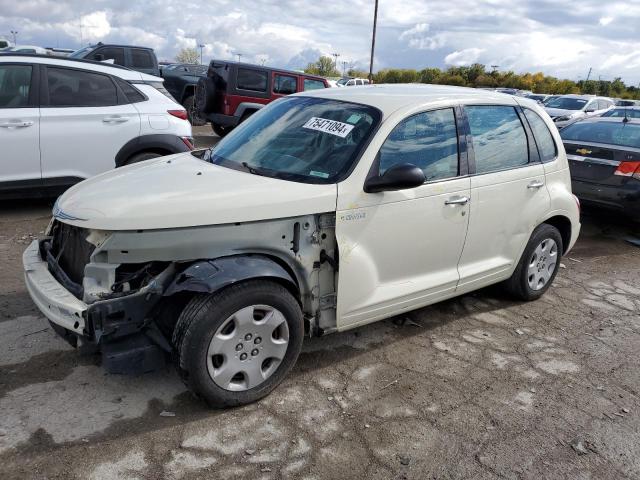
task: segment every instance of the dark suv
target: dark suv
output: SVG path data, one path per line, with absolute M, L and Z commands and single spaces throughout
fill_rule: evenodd
M 330 87 L 324 78 L 303 73 L 229 61 L 212 60 L 209 65 L 207 75 L 199 80 L 196 95 L 196 102 L 199 115 L 211 122 L 214 132 L 220 136 L 226 135 L 229 131 L 270 102 L 289 94 Z
M 206 124 L 206 119 L 200 116 L 196 108 L 195 101 L 195 95 L 196 89 L 199 79 L 206 76 L 208 67 L 206 65 L 190 64 L 170 64 L 161 66 L 161 75 L 164 79 L 164 86 L 178 102 L 184 106 L 188 113 L 188 118 L 192 125 L 199 126 Z
M 114 64 L 123 66 L 138 71 L 152 75 L 158 76 L 160 75 L 157 58 L 153 49 L 146 47 L 106 44 L 100 43 L 85 47 L 72 53 L 69 57 L 99 61 L 113 60 Z

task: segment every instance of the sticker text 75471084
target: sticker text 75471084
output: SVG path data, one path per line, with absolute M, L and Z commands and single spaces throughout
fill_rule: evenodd
M 318 117 L 311 117 L 302 127 L 307 129 L 319 131 L 345 138 L 355 126 L 349 124 L 340 122 L 335 120 L 325 119 Z

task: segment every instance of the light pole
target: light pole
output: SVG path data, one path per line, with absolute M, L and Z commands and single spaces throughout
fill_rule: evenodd
M 338 69 L 338 57 L 341 55 L 338 53 L 332 53 L 331 55 L 335 58 L 334 65 L 335 70 L 337 71 Z
M 11 30 L 10 33 L 12 34 L 13 38 L 14 47 L 16 44 L 17 46 L 17 36 L 19 32 L 15 30 Z
M 374 54 L 375 46 L 376 30 L 377 24 L 378 4 L 378 0 L 375 0 L 374 15 L 372 41 L 371 47 L 370 66 L 368 79 L 371 84 L 373 80 L 373 70 Z
M 238 57 L 238 61 L 239 63 L 241 58 L 244 54 L 242 53 L 236 53 L 232 54 L 235 55 Z
M 200 64 L 204 63 L 203 62 L 203 48 L 206 46 L 203 44 L 199 44 L 198 47 L 200 50 Z

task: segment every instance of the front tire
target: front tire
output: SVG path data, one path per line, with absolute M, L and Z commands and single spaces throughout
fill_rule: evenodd
M 145 152 L 134 155 L 125 161 L 122 166 L 125 166 L 151 159 L 161 157 L 162 155 L 158 153 L 152 152 Z
M 214 132 L 217 135 L 221 138 L 225 137 L 233 128 L 234 127 L 224 127 L 220 125 L 216 124 L 212 124 L 212 128 Z
M 561 234 L 554 226 L 547 224 L 541 224 L 534 230 L 517 266 L 513 274 L 505 283 L 506 290 L 517 299 L 529 301 L 538 299 L 546 292 L 553 282 L 558 271 L 563 250 L 563 243 Z
M 242 405 L 254 402 L 270 393 L 284 378 L 293 367 L 301 350 L 304 334 L 303 315 L 299 304 L 290 292 L 281 285 L 270 281 L 254 280 L 234 285 L 214 294 L 196 296 L 186 306 L 179 318 L 173 334 L 173 341 L 178 371 L 188 387 L 197 396 L 202 397 L 211 407 L 218 408 Z

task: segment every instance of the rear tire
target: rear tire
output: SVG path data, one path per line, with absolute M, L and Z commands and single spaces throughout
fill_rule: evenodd
M 293 367 L 301 350 L 304 334 L 303 315 L 299 304 L 288 290 L 275 282 L 260 280 L 253 280 L 231 286 L 217 293 L 196 296 L 189 301 L 179 318 L 173 334 L 176 366 L 184 382 L 195 395 L 204 399 L 211 407 L 218 408 L 242 405 L 257 401 L 272 391 L 284 378 Z
M 162 155 L 158 153 L 152 152 L 144 152 L 134 155 L 125 161 L 122 165 L 123 166 L 131 165 L 132 164 L 151 159 L 161 157 Z
M 546 292 L 553 282 L 560 266 L 560 262 L 564 246 L 560 232 L 554 226 L 547 224 L 540 224 L 533 232 L 527 245 L 513 274 L 504 284 L 507 291 L 514 297 L 521 300 L 529 301 L 538 299 Z
M 196 107 L 196 101 L 194 95 L 188 97 L 184 100 L 183 105 L 187 111 L 188 119 L 192 126 L 202 126 L 206 124 L 206 119 L 200 115 Z

